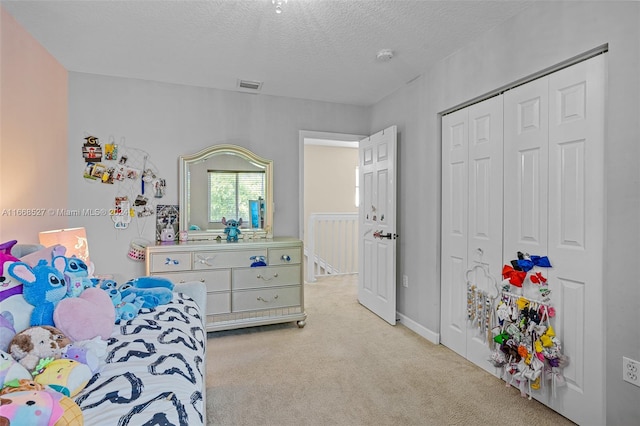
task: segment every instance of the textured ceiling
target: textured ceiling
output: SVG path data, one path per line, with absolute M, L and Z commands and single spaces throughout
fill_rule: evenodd
M 502 1 L 302 0 L 289 0 L 282 14 L 277 14 L 270 0 L 149 1 L 2 1 L 3 7 L 59 61 L 67 70 L 232 90 L 237 90 L 237 79 L 264 81 L 260 94 L 265 94 L 361 105 L 371 105 L 404 85 L 438 61 L 471 42 L 480 35 L 520 12 L 531 3 L 526 1 Z M 376 53 L 382 49 L 392 49 L 396 54 L 390 62 L 376 62 Z

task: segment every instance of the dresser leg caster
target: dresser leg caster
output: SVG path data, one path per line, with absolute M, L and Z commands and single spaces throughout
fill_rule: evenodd
M 301 321 L 297 321 L 297 324 L 299 328 L 303 328 L 306 324 L 306 321 L 304 320 L 299 320 Z

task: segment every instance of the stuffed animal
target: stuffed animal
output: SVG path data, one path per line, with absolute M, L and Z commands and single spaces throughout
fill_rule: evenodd
M 137 297 L 133 294 L 123 297 L 119 289 L 112 289 L 107 292 L 112 301 L 115 311 L 115 323 L 117 324 L 122 320 L 128 321 L 136 317 L 144 303 L 143 297 Z
M 10 341 L 14 337 L 16 333 L 14 325 L 14 321 L 12 313 L 8 311 L 3 311 L 5 312 L 0 312 L 0 350 L 7 352 Z
M 64 411 L 62 407 L 54 400 L 54 392 L 43 391 L 21 391 L 8 394 L 2 396 L 2 416 L 8 419 L 9 425 L 16 424 L 20 425 L 27 424 L 35 426 L 43 426 L 54 425 L 57 420 L 63 415 Z M 22 422 L 23 419 L 28 419 L 29 423 Z M 60 397 L 64 396 L 60 393 Z
M 93 374 L 88 366 L 77 361 L 68 359 L 56 359 L 42 362 L 37 371 L 34 378 L 36 382 L 49 387 L 69 397 L 73 397 L 81 391 L 87 385 Z
M 90 368 L 91 372 L 94 373 L 97 371 L 100 365 L 98 355 L 94 351 L 89 348 L 76 345 L 72 343 L 68 345 L 64 348 L 62 358 L 76 361 L 86 365 Z
M 122 297 L 126 298 L 131 295 L 143 298 L 143 303 L 142 308 L 146 308 L 151 309 L 168 303 L 172 300 L 173 296 L 174 283 L 169 279 L 161 277 L 157 277 L 145 276 L 136 278 L 118 286 L 118 290 L 122 293 Z
M 59 302 L 54 312 L 54 318 L 55 326 L 73 341 L 77 342 L 92 339 L 98 336 L 106 340 L 112 335 L 115 318 L 114 308 L 111 300 L 107 292 L 99 288 L 90 288 L 81 293 L 79 297 L 70 298 L 66 298 Z
M 21 331 L 30 326 L 30 320 L 33 309 L 33 305 L 29 304 L 23 297 L 23 283 L 11 277 L 8 272 L 10 265 L 21 260 L 11 255 L 11 248 L 16 244 L 17 240 L 13 240 L 0 245 L 0 302 L 1 310 L 11 312 L 13 319 L 13 328 L 17 331 Z
M 3 425 L 2 421 L 6 419 L 5 425 L 54 426 L 82 426 L 84 422 L 82 411 L 72 399 L 60 393 L 37 384 L 26 383 L 18 389 L 12 392 L 5 392 L 1 398 L 2 405 L 0 417 L 0 425 Z
M 26 329 L 15 336 L 10 343 L 9 348 L 9 353 L 22 365 L 29 370 L 32 371 L 41 359 L 51 357 L 57 359 L 62 357 L 64 347 L 70 344 L 71 340 L 58 329 L 51 326 L 34 326 Z
M 37 391 L 44 390 L 45 386 L 34 381 L 30 378 L 25 378 L 12 380 L 4 384 L 4 385 L 0 391 L 0 395 L 3 395 L 15 392 L 26 391 Z
M 31 374 L 26 368 L 15 360 L 9 353 L 0 350 L 0 387 L 4 387 L 6 383 L 13 382 L 23 379 L 31 380 Z
M 227 234 L 226 241 L 233 242 L 238 242 L 238 237 L 241 233 L 240 228 L 243 222 L 241 217 L 238 221 L 233 219 L 227 220 L 223 217 L 221 222 L 225 227 L 224 233 Z
M 66 266 L 66 259 L 62 256 L 58 256 L 52 259 L 52 265 L 48 264 L 46 260 L 41 260 L 34 268 L 23 262 L 16 262 L 11 264 L 8 271 L 9 275 L 23 284 L 23 293 L 24 299 L 34 307 L 31 315 L 30 322 L 31 326 L 47 325 L 54 326 L 53 315 L 54 309 L 59 301 L 66 297 L 67 291 L 64 275 L 64 271 Z
M 65 257 L 66 264 L 64 274 L 67 290 L 67 297 L 78 297 L 82 292 L 88 288 L 94 287 L 95 283 L 89 277 L 89 269 L 86 263 L 81 259 L 75 256 L 70 257 Z

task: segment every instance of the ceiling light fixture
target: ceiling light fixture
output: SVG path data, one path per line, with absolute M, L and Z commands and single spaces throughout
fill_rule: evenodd
M 377 53 L 376 58 L 378 61 L 382 62 L 386 62 L 392 59 L 394 55 L 394 52 L 390 49 L 382 49 Z
M 287 4 L 288 2 L 288 0 L 272 0 L 272 4 L 275 5 L 275 10 L 277 14 L 281 14 L 283 11 L 283 6 Z

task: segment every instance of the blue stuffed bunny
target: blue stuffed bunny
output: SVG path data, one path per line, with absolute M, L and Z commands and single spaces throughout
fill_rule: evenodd
M 8 274 L 23 284 L 23 297 L 30 304 L 34 306 L 30 320 L 30 326 L 44 326 L 42 325 L 54 326 L 53 314 L 56 306 L 60 300 L 66 297 L 67 293 L 67 288 L 64 275 L 64 271 L 66 266 L 66 260 L 64 256 L 55 256 L 49 266 L 47 261 L 43 259 L 33 268 L 25 262 L 16 262 L 10 265 L 8 270 Z

